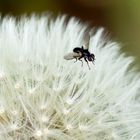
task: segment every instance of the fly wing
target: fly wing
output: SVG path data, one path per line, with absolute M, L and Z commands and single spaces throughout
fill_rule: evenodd
M 80 53 L 76 53 L 72 52 L 74 53 L 69 53 L 64 56 L 64 59 L 69 60 L 82 56 L 81 55 Z
M 86 31 L 83 37 L 83 45 L 84 49 L 88 49 L 89 48 L 90 36 L 89 31 Z

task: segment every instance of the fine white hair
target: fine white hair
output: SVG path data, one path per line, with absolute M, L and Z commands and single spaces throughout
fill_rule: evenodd
M 85 61 L 83 67 L 81 67 L 81 61 L 74 63 L 74 60 L 67 60 L 63 59 L 64 55 L 73 51 L 73 48 L 82 46 L 82 42 L 87 26 L 80 23 L 78 19 L 74 18 L 68 19 L 64 16 L 59 16 L 55 19 L 51 19 L 48 15 L 39 17 L 34 15 L 30 17 L 22 17 L 18 19 L 8 16 L 0 19 L 0 139 L 3 140 L 29 139 L 50 140 L 134 140 L 140 140 L 140 75 L 133 65 L 133 57 L 129 57 L 120 51 L 120 44 L 113 42 L 105 35 L 103 28 L 96 29 L 92 29 L 89 31 L 91 36 L 89 44 L 89 51 L 95 55 L 95 60 L 94 65 L 89 62 L 90 70 L 88 68 Z

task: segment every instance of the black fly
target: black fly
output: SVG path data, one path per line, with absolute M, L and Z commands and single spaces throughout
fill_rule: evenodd
M 75 59 L 77 60 L 75 62 L 78 60 L 82 62 L 82 67 L 83 65 L 83 61 L 80 59 L 84 58 L 85 62 L 86 61 L 89 68 L 90 70 L 90 67 L 88 63 L 88 61 L 91 61 L 93 63 L 95 59 L 95 55 L 94 54 L 89 52 L 89 49 L 88 51 L 90 37 L 89 34 L 84 38 L 84 44 L 81 48 L 79 47 L 74 48 L 72 53 L 69 53 L 64 56 L 64 59 L 68 60 Z

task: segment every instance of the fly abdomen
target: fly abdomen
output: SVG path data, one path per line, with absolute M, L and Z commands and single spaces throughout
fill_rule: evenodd
M 80 53 L 82 52 L 82 48 L 77 47 L 73 49 L 73 52 Z

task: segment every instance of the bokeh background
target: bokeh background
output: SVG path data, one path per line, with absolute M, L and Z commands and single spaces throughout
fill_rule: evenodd
M 36 13 L 40 14 L 43 12 L 49 11 L 53 13 L 55 15 L 62 13 L 63 14 L 67 14 L 71 16 L 75 16 L 79 18 L 84 21 L 89 22 L 91 26 L 95 26 L 99 27 L 101 26 L 106 28 L 106 29 L 111 35 L 113 39 L 121 43 L 123 47 L 122 50 L 123 51 L 127 52 L 128 55 L 132 55 L 136 57 L 136 62 L 140 67 L 140 0 L 0 0 L 0 10 L 2 17 L 8 14 L 13 15 L 17 17 L 26 13 L 27 14 Z

